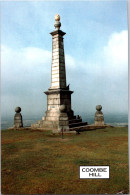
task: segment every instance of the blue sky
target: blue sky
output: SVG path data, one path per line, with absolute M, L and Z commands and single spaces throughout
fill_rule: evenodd
M 12 116 L 14 113 L 14 108 L 17 106 L 21 106 L 24 115 L 28 116 L 38 115 L 43 116 L 46 109 L 46 95 L 42 93 L 50 87 L 51 77 L 51 59 L 52 41 L 50 33 L 54 30 L 54 17 L 57 12 L 61 17 L 61 28 L 66 34 L 64 38 L 67 79 L 67 83 L 70 84 L 70 89 L 75 91 L 72 97 L 72 107 L 75 113 L 95 113 L 95 106 L 98 104 L 102 104 L 104 113 L 127 113 L 128 107 L 128 50 L 127 9 L 127 4 L 125 0 L 121 1 L 49 1 L 23 1 L 1 2 L 1 38 L 2 58 L 1 62 L 2 76 L 2 116 Z

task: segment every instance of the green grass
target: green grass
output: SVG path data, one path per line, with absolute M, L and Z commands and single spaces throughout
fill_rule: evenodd
M 45 132 L 26 130 L 19 131 L 17 130 L 6 130 L 2 131 L 2 165 L 2 179 L 2 194 L 106 194 L 104 193 L 115 194 L 121 191 L 125 194 L 128 194 L 129 183 L 128 168 L 128 128 L 126 127 L 119 128 L 109 128 L 83 132 L 79 135 L 65 135 L 63 140 L 60 135 L 52 135 L 50 131 Z M 79 179 L 79 165 L 110 165 L 110 179 Z

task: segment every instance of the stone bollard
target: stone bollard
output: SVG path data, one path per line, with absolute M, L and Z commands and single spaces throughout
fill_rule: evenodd
M 66 111 L 67 109 L 66 105 L 60 105 L 59 110 L 60 111 L 59 118 L 59 132 L 66 131 L 69 129 L 69 121 L 68 116 Z
M 16 107 L 15 110 L 16 113 L 14 117 L 14 128 L 19 128 L 23 127 L 23 125 L 22 116 L 20 112 L 21 112 L 21 108 L 20 107 Z
M 102 110 L 102 106 L 101 105 L 97 105 L 96 108 L 97 112 L 96 110 L 95 117 L 95 125 L 99 126 L 103 126 L 104 124 L 104 118 L 103 114 L 101 110 Z

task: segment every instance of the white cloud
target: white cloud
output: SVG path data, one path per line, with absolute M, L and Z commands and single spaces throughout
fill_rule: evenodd
M 46 73 L 48 73 L 49 67 L 51 63 L 51 52 L 38 48 L 31 47 L 23 48 L 16 50 L 8 47 L 4 45 L 2 45 L 2 59 L 1 57 L 2 65 L 2 80 L 5 80 L 10 82 L 18 80 L 16 81 L 19 81 L 24 82 L 24 81 L 28 80 L 28 76 L 33 78 L 37 72 L 45 74 Z M 23 77 L 25 80 L 23 81 Z
M 126 73 L 128 64 L 128 31 L 122 31 L 119 33 L 113 33 L 110 37 L 108 44 L 105 48 L 104 46 L 104 57 L 106 60 L 107 66 L 110 67 L 111 73 L 116 71 L 120 74 L 122 74 Z M 108 72 L 108 69 L 107 70 Z
M 29 47 L 22 49 L 21 54 L 21 56 L 22 54 L 26 62 L 27 60 L 28 64 L 28 65 L 35 66 L 37 66 L 48 63 L 49 61 L 50 63 L 51 56 L 51 52 L 49 51 L 44 50 L 39 48 Z
M 106 112 L 126 112 L 128 108 L 128 51 L 128 31 L 122 31 L 118 33 L 113 33 L 109 38 L 108 42 L 101 50 L 97 50 L 89 59 L 91 60 L 85 62 L 85 61 L 80 62 L 75 59 L 74 62 L 76 62 L 76 67 L 74 64 L 72 70 L 68 68 L 69 77 L 71 80 L 72 85 L 72 91 L 74 87 L 76 97 L 73 103 L 75 107 L 79 98 L 79 94 L 80 92 L 80 97 L 79 106 L 83 111 L 86 104 L 86 109 L 90 110 L 95 109 L 96 104 L 102 104 Z
M 68 66 L 68 67 L 73 69 L 74 68 L 76 67 L 76 63 L 75 59 L 71 56 L 67 54 L 65 56 L 66 66 Z
M 1 69 L 2 81 L 2 114 L 9 114 L 13 114 L 14 109 L 17 105 L 21 106 L 25 113 L 34 113 L 42 112 L 43 108 L 46 104 L 43 105 L 43 100 L 46 101 L 46 97 L 43 95 L 43 91 L 47 90 L 47 86 L 48 88 L 50 83 L 51 59 L 51 52 L 49 51 L 38 48 L 30 47 L 18 49 L 16 50 L 4 45 L 2 45 Z M 40 102 L 42 106 L 38 106 Z M 30 105 L 34 105 L 35 106 L 30 106 Z M 12 109 L 12 113 L 11 112 Z
M 109 37 L 108 44 L 101 49 L 103 50 L 97 50 L 96 53 L 93 54 L 91 59 L 87 64 L 86 71 L 90 71 L 90 74 L 95 73 L 99 74 L 99 76 L 111 77 L 116 73 L 123 76 L 124 75 L 127 73 L 128 65 L 128 31 L 122 31 L 119 33 L 114 33 Z
M 128 53 L 128 31 L 125 31 L 125 30 L 118 33 L 113 33 L 110 37 L 108 44 L 105 48 L 104 46 L 104 52 L 109 56 L 107 57 L 111 57 L 111 58 L 114 62 L 114 63 L 118 64 L 123 63 L 127 63 Z
M 31 47 L 21 48 L 17 50 L 16 50 L 4 45 L 2 45 L 2 80 L 6 81 L 7 82 L 15 82 L 16 80 L 21 82 L 25 82 L 28 80 L 28 76 L 33 78 L 33 77 L 37 76 L 37 78 L 42 76 L 43 73 L 43 78 L 47 76 L 48 78 L 48 75 L 51 76 L 51 59 L 52 59 L 51 55 L 52 55 L 50 51 L 44 50 L 40 48 Z M 67 54 L 66 57 L 66 63 L 69 68 L 74 68 L 76 64 L 74 58 Z M 23 79 L 24 76 L 24 81 Z
M 113 33 L 110 37 L 106 46 L 103 47 L 102 50 L 96 52 L 89 61 L 85 62 L 84 60 L 80 61 L 70 55 L 66 54 L 65 58 L 67 71 L 67 80 L 70 84 L 70 89 L 76 91 L 72 97 L 72 102 L 74 110 L 78 113 L 79 110 L 86 110 L 95 112 L 95 106 L 98 104 L 102 104 L 105 111 L 127 111 L 127 92 L 128 83 L 127 79 L 128 71 L 128 36 L 127 31 L 122 31 L 119 33 Z M 17 100 L 17 102 L 21 103 L 22 107 L 27 111 L 27 105 L 31 104 L 31 105 L 35 104 L 35 106 L 30 108 L 32 113 L 37 108 L 40 113 L 43 107 L 43 102 L 40 100 L 43 96 L 44 102 L 44 109 L 46 104 L 46 95 L 42 96 L 41 92 L 46 90 L 50 87 L 51 77 L 51 52 L 43 49 L 32 47 L 28 47 L 17 50 L 11 48 L 4 45 L 2 47 L 2 93 L 3 97 L 2 102 L 5 112 L 7 112 L 9 103 L 7 102 L 10 101 L 13 108 L 15 107 L 15 97 Z M 24 103 L 26 100 L 26 104 Z

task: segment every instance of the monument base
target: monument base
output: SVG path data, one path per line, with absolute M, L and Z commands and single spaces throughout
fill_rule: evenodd
M 45 131 L 47 130 L 51 130 L 54 133 L 71 132 L 72 130 L 72 128 L 77 127 L 85 126 L 89 123 L 85 122 L 82 122 L 82 119 L 76 119 L 76 115 L 74 118 L 74 119 L 69 120 L 68 115 L 67 117 L 67 113 L 60 113 L 59 120 L 55 121 L 47 120 L 41 120 L 37 121 L 37 123 L 36 124 L 32 124 L 31 127 L 32 128 L 39 129 L 39 128 Z
M 69 118 L 67 113 L 66 112 L 56 111 L 58 112 L 47 111 L 46 113 L 46 117 L 43 117 L 42 120 L 37 121 L 37 123 L 36 124 L 32 124 L 31 127 L 32 128 L 39 129 L 39 128 L 43 130 L 50 130 L 54 133 L 69 132 L 71 128 L 76 127 L 87 125 L 87 122 L 82 122 L 82 119 L 78 117 L 74 116 L 70 118 Z M 48 114 L 49 112 L 49 115 L 53 115 L 53 117 L 49 117 Z
M 79 117 L 74 116 L 74 113 L 72 109 L 71 108 L 71 95 L 73 92 L 66 88 L 62 89 L 50 89 L 44 93 L 47 95 L 47 110 L 45 113 L 45 117 L 42 117 L 42 120 L 37 121 L 37 123 L 31 125 L 31 128 L 41 128 L 44 130 L 52 130 L 52 132 L 56 133 L 65 132 L 69 132 L 70 130 L 70 128 L 80 126 L 87 125 L 87 122 L 82 122 L 82 121 L 81 117 L 77 116 Z

